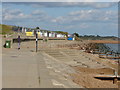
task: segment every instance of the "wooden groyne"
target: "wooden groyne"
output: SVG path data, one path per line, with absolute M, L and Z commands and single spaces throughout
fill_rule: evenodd
M 89 42 L 94 43 L 100 43 L 109 44 L 107 43 L 112 44 L 118 44 L 119 43 L 120 45 L 120 41 L 108 40 L 89 40 Z
M 115 57 L 111 55 L 112 56 L 103 55 L 99 55 L 99 58 L 103 58 L 110 59 L 120 59 L 120 56 L 117 56 Z
M 94 43 L 86 42 L 88 43 L 84 42 L 77 42 L 79 43 L 72 42 L 74 43 L 62 44 L 58 44 L 57 47 L 60 48 L 68 48 L 72 49 L 83 50 L 85 52 L 94 54 L 98 54 L 100 58 L 113 59 L 120 59 L 120 57 L 119 53 L 113 51 L 108 47 L 102 43 Z

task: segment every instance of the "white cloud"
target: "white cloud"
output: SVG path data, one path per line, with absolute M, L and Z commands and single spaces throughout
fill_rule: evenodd
M 11 22 L 15 21 L 13 22 L 31 22 L 29 21 L 33 22 L 36 21 L 36 22 L 40 21 L 44 22 L 52 18 L 46 14 L 48 13 L 42 12 L 44 11 L 36 10 L 34 11 L 29 14 L 26 14 L 22 11 L 18 9 L 12 9 L 14 10 L 7 9 L 3 9 L 3 13 L 2 16 L 3 22 L 9 22 L 7 21 Z
M 46 14 L 45 13 L 45 12 L 40 10 L 36 10 L 31 13 L 34 15 Z
M 22 19 L 26 19 L 30 18 L 30 15 L 24 14 L 21 10 L 17 9 L 11 10 L 7 9 L 3 9 L 2 17 L 3 21 L 15 21 L 20 20 L 21 22 Z
M 57 17 L 50 21 L 54 23 L 65 24 L 70 24 L 71 22 L 71 24 L 75 23 L 88 22 L 104 22 L 102 23 L 106 22 L 109 23 L 113 22 L 111 23 L 117 22 L 117 14 L 118 16 L 117 11 L 113 11 L 111 10 L 107 11 L 95 10 L 78 10 L 80 11 L 75 11 L 71 12 L 67 15 L 65 16 L 61 16 Z
M 49 16 L 46 12 L 39 10 L 35 10 L 29 14 L 25 14 L 24 12 L 18 9 L 12 9 L 14 10 L 7 9 L 3 9 L 3 21 L 36 21 L 49 22 L 61 24 L 71 24 L 75 23 L 88 22 L 113 22 L 117 21 L 117 15 L 118 15 L 117 11 L 109 10 L 108 11 L 104 10 L 94 9 L 86 10 L 82 10 L 74 11 L 69 13 L 65 16 L 59 16 L 55 17 Z
M 66 29 L 66 30 L 78 28 L 82 29 L 89 28 L 89 25 L 86 23 L 81 23 L 74 25 L 68 25 L 63 27 Z

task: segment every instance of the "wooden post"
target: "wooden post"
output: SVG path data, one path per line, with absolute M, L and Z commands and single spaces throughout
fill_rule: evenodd
M 116 84 L 118 80 L 116 76 L 113 81 L 113 84 Z

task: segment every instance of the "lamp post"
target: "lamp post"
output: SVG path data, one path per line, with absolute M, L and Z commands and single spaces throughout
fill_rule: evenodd
M 36 53 L 38 49 L 38 34 L 36 30 Z
M 38 27 L 36 27 L 35 36 L 36 34 L 36 53 L 38 50 L 38 32 L 40 28 Z

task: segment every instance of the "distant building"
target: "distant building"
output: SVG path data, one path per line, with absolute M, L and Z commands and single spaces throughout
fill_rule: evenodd
M 30 29 L 26 29 L 26 36 L 34 36 L 34 30 Z
M 55 37 L 55 33 L 53 31 L 52 33 L 52 37 Z
M 26 36 L 35 36 L 37 32 L 38 36 L 39 37 L 47 37 L 60 38 L 65 38 L 67 36 L 65 34 L 57 33 L 53 31 L 50 31 L 38 29 L 33 29 L 27 28 L 21 27 L 23 28 L 18 28 L 22 30 L 20 30 L 21 32 L 26 34 Z M 17 31 L 18 31 L 18 30 L 17 29 Z
M 53 33 L 51 31 L 49 34 L 49 37 L 53 37 Z
M 62 34 L 57 34 L 58 39 L 59 38 L 63 38 L 67 36 L 63 34 Z
M 68 34 L 68 39 L 66 40 L 75 40 L 75 35 L 73 34 Z
M 48 37 L 48 32 L 46 32 L 48 31 L 44 32 L 44 37 Z
M 22 31 L 20 32 L 25 33 L 26 33 L 27 29 L 24 27 L 22 27 Z

